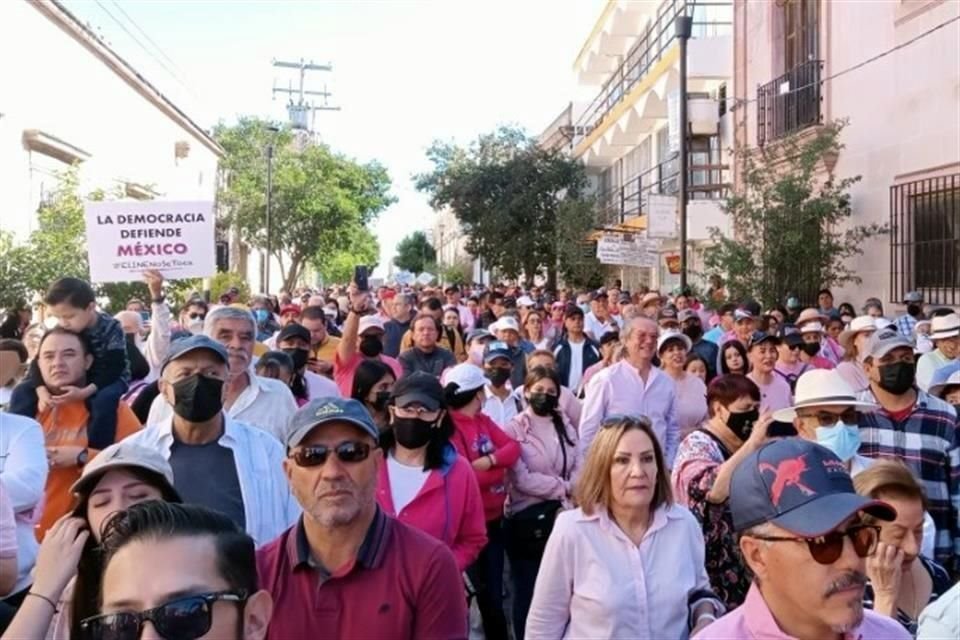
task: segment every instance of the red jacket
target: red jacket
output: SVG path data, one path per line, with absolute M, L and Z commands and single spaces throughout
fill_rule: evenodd
M 445 452 L 443 464 L 439 469 L 432 470 L 417 495 L 401 512 L 397 514 L 393 502 L 387 461 L 380 466 L 378 482 L 377 499 L 380 506 L 387 514 L 444 542 L 453 553 L 459 570 L 463 571 L 474 562 L 487 542 L 483 505 L 477 483 L 469 464 L 451 446 Z
M 494 454 L 497 465 L 485 471 L 475 471 L 482 498 L 486 520 L 491 521 L 503 517 L 503 508 L 507 495 L 506 474 L 520 456 L 520 445 L 500 429 L 488 416 L 481 412 L 472 417 L 458 411 L 450 411 L 456 430 L 451 439 L 459 454 L 471 462 L 489 454 Z

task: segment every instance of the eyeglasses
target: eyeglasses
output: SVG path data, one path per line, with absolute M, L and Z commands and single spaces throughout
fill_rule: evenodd
M 201 594 L 180 598 L 166 603 L 158 607 L 140 612 L 122 612 L 105 614 L 88 618 L 80 622 L 84 638 L 91 640 L 139 640 L 145 622 L 150 621 L 160 636 L 167 640 L 195 640 L 208 632 L 212 624 L 212 604 L 217 601 L 244 603 L 248 596 L 243 592 L 233 592 L 225 591 Z
M 879 538 L 880 527 L 868 525 L 851 526 L 846 532 L 834 531 L 817 538 L 765 536 L 748 536 L 756 539 L 774 542 L 806 542 L 812 557 L 818 564 L 829 565 L 837 561 L 843 553 L 844 539 L 849 538 L 853 545 L 855 551 L 860 558 L 866 558 L 875 552 Z
M 640 416 L 621 414 L 615 415 L 611 415 L 604 419 L 601 425 L 601 429 L 616 427 L 622 424 L 626 424 L 630 428 L 638 428 L 642 426 L 652 430 L 652 422 L 645 416 Z
M 333 447 L 322 445 L 303 446 L 294 450 L 290 455 L 298 466 L 305 467 L 321 466 L 325 464 L 331 453 L 335 454 L 339 461 L 350 464 L 362 462 L 368 458 L 371 450 L 371 444 L 353 441 L 345 441 Z
M 802 418 L 815 418 L 821 427 L 830 427 L 835 425 L 839 420 L 848 425 L 855 425 L 859 423 L 861 415 L 859 411 L 851 408 L 846 410 L 841 414 L 836 414 L 823 411 L 813 414 L 801 415 Z
M 397 415 L 403 417 L 413 417 L 428 421 L 436 420 L 439 416 L 441 410 L 430 410 L 422 406 L 414 407 L 404 407 L 396 406 L 394 410 Z

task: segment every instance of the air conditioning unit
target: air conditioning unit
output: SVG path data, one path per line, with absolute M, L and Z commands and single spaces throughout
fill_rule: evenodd
M 719 104 L 716 98 L 710 97 L 690 97 L 688 100 L 688 115 L 690 126 L 690 131 L 692 135 L 713 135 L 718 132 L 719 120 Z

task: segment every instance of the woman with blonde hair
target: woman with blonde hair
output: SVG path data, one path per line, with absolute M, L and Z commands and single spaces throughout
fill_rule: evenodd
M 712 593 L 704 565 L 705 556 L 703 536 L 696 518 L 685 508 L 674 503 L 662 449 L 647 417 L 619 416 L 608 418 L 601 426 L 589 450 L 574 493 L 579 508 L 558 514 L 542 559 L 527 620 L 526 637 L 530 639 L 568 637 L 686 638 L 723 614 L 723 606 Z
M 540 311 L 534 310 L 530 310 L 524 318 L 522 325 L 522 337 L 533 345 L 536 350 L 541 350 L 550 349 L 552 345 L 552 340 L 546 335 L 543 316 Z
M 950 588 L 951 583 L 947 570 L 921 554 L 926 507 L 926 497 L 922 486 L 909 469 L 898 460 L 882 459 L 875 462 L 854 477 L 854 487 L 859 495 L 886 501 L 896 510 L 897 518 L 892 521 L 881 521 L 864 515 L 868 524 L 877 525 L 880 530 L 878 546 L 874 554 L 867 559 L 866 569 L 869 580 L 864 593 L 864 606 L 897 620 L 912 634 L 916 635 L 918 618 L 922 610 Z

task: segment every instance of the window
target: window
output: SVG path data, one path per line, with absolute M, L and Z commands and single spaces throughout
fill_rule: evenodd
M 779 0 L 783 19 L 783 35 L 784 73 L 805 63 L 819 58 L 819 40 L 818 36 L 819 0 Z
M 894 299 L 901 300 L 907 291 L 917 290 L 924 294 L 924 299 L 930 304 L 955 305 L 960 304 L 960 174 L 935 177 L 892 186 L 890 196 L 891 218 L 891 288 Z

